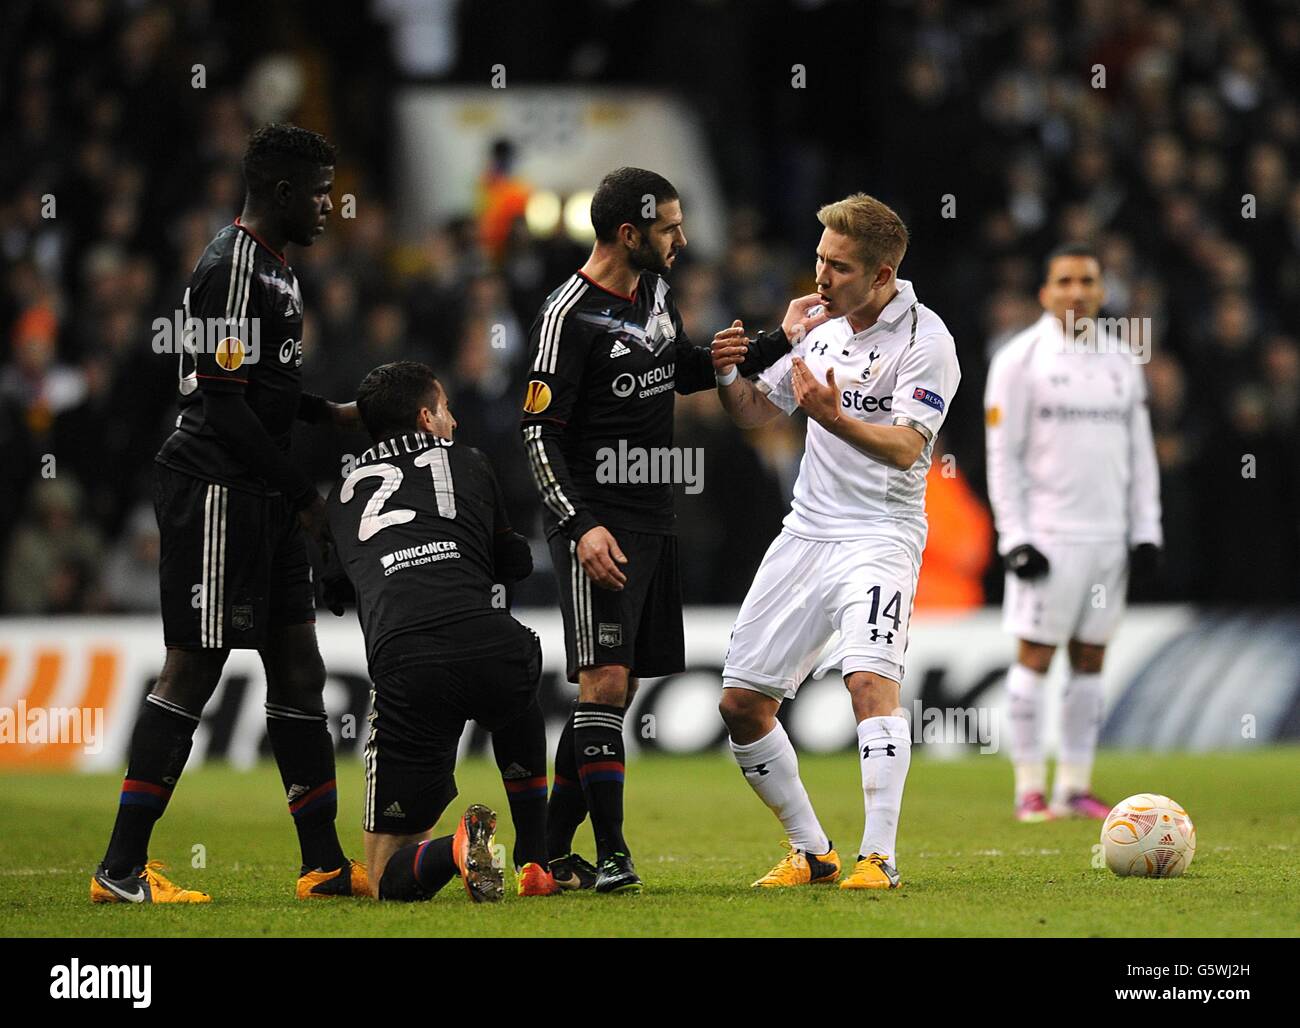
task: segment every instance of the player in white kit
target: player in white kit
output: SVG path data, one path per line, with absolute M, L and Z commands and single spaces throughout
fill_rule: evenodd
M 985 395 L 988 483 L 1006 574 L 1003 627 L 1019 640 L 1017 660 L 1007 675 L 1016 812 L 1021 821 L 1043 821 L 1055 816 L 1106 817 L 1110 807 L 1092 793 L 1091 774 L 1103 703 L 1102 670 L 1105 648 L 1124 612 L 1129 575 L 1151 574 L 1158 563 L 1162 541 L 1158 472 L 1141 366 L 1133 359 L 1134 343 L 1103 332 L 1095 321 L 1104 299 L 1100 262 L 1089 247 L 1071 244 L 1049 255 L 1039 298 L 1045 313 L 1033 326 L 1011 339 L 991 362 Z M 1043 681 L 1057 646 L 1067 645 L 1070 669 L 1061 704 L 1060 742 L 1052 802 L 1048 805 L 1043 730 Z
M 841 888 L 896 888 L 900 883 L 896 858 L 896 835 L 912 735 L 898 704 L 909 622 L 926 533 L 925 484 L 933 444 L 961 378 L 953 339 L 938 316 L 918 302 L 911 283 L 895 278 L 908 241 L 907 229 L 892 210 L 869 195 L 859 194 L 821 208 L 817 216 L 825 228 L 817 250 L 817 285 L 828 320 L 811 329 L 789 354 L 751 382 L 734 375 L 718 379 L 723 406 L 740 427 L 751 427 L 800 407 L 809 418 L 804 452 L 791 510 L 758 570 L 735 624 L 726 660 L 721 708 L 734 755 L 747 781 L 781 821 L 789 837 L 790 853 L 754 886 L 773 887 L 835 882 L 841 864 L 799 778 L 797 756 L 776 714 L 782 701 L 794 694 L 811 671 L 838 668 L 849 691 L 857 726 L 866 822 L 857 862 Z M 739 322 L 714 338 L 722 342 L 745 335 Z

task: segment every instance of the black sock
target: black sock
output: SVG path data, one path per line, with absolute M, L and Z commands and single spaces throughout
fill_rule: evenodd
M 151 695 L 144 702 L 133 731 L 126 774 L 122 787 L 117 817 L 103 862 L 110 877 L 120 878 L 146 863 L 149 841 L 154 824 L 161 817 L 188 758 L 199 716 L 171 702 Z
M 449 835 L 428 841 L 410 844 L 396 851 L 387 864 L 379 884 L 378 896 L 382 900 L 420 901 L 429 899 L 460 872 L 451 856 L 453 836 Z
M 553 785 L 547 810 L 546 843 L 548 857 L 552 860 L 569 855 L 572 851 L 574 834 L 587 815 L 587 803 L 579 778 L 574 737 L 574 710 L 572 710 L 563 728 L 556 752 Z
M 515 868 L 529 863 L 546 864 L 546 721 L 542 716 L 542 705 L 533 699 L 532 705 L 519 717 L 503 728 L 492 733 L 492 748 L 510 806 L 510 819 L 515 825 Z
M 624 774 L 623 707 L 580 702 L 576 706 L 573 720 L 575 751 L 579 777 L 590 813 L 596 839 L 598 864 L 614 852 L 628 852 L 622 835 Z
M 333 870 L 342 867 L 346 860 L 336 833 L 337 799 L 333 743 L 323 711 L 304 711 L 269 702 L 266 706 L 268 737 L 280 773 L 299 839 L 302 865 L 309 869 Z

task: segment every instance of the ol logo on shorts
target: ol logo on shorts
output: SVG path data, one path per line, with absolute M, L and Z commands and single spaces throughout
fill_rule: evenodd
M 538 380 L 532 380 L 528 383 L 524 405 L 525 412 L 532 414 L 540 413 L 549 407 L 552 397 L 552 391 L 546 383 Z
M 236 337 L 225 337 L 218 343 L 215 352 L 215 360 L 219 367 L 225 371 L 232 372 L 238 369 L 245 360 L 245 347 L 242 341 Z

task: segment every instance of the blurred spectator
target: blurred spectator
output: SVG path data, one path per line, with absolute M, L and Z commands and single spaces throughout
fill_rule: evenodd
M 27 547 L 50 531 L 35 506 L 44 454 L 79 483 L 78 529 L 116 541 L 111 575 L 137 576 L 148 557 L 140 535 L 154 452 L 174 421 L 176 355 L 150 349 L 153 319 L 173 317 L 202 248 L 240 210 L 240 157 L 249 131 L 271 113 L 324 129 L 341 146 L 334 203 L 352 194 L 355 218 L 339 212 L 317 245 L 290 254 L 305 293 L 304 376 L 309 390 L 346 400 L 373 365 L 401 357 L 427 360 L 447 379 L 465 438 L 491 453 L 517 524 L 536 534 L 538 506 L 516 431 L 529 328 L 546 295 L 581 264 L 586 251 L 561 231 L 537 239 L 521 217 L 530 187 L 518 178 L 516 146 L 557 146 L 537 124 L 503 125 L 479 186 L 483 205 L 414 225 L 399 207 L 390 169 L 396 89 L 412 79 L 483 88 L 483 68 L 506 60 L 513 82 L 610 85 L 663 90 L 698 118 L 728 205 L 726 251 L 715 264 L 696 264 L 688 247 L 670 280 L 689 335 L 700 345 L 737 316 L 751 329 L 772 328 L 790 298 L 812 290 L 814 205 L 861 188 L 902 212 L 914 238 L 901 272 L 954 331 L 964 376 L 944 431 L 961 476 L 932 482 L 936 514 L 951 500 L 973 518 L 937 516 L 924 566 L 938 569 L 954 550 L 971 557 L 980 533 L 968 489 L 983 490 L 981 393 L 988 356 L 1037 316 L 1041 257 L 1059 241 L 1093 241 L 1102 252 L 1110 316 L 1151 318 L 1154 356 L 1147 370 L 1165 508 L 1166 570 L 1138 599 L 1275 599 L 1296 594 L 1300 281 L 1300 17 L 1288 4 L 1093 2 L 1069 7 L 1001 0 L 977 8 L 933 0 L 870 7 L 851 0 L 727 0 L 687 6 L 739 43 L 707 63 L 708 37 L 680 53 L 620 47 L 645 5 L 607 2 L 581 32 L 526 0 L 479 5 L 386 0 L 358 12 L 340 5 L 277 8 L 264 33 L 249 33 L 238 9 L 147 0 L 5 5 L 0 30 L 12 60 L 0 63 L 0 113 L 8 130 L 0 163 L 0 552 L 20 559 L 24 589 L 44 593 L 43 609 L 88 609 L 105 602 L 74 559 L 48 569 L 52 582 L 36 582 Z M 680 444 L 705 446 L 707 489 L 680 502 L 687 601 L 736 602 L 787 504 L 802 450 L 803 418 L 781 418 L 744 435 L 722 420 L 709 393 L 683 401 Z M 329 479 L 356 438 L 300 426 L 294 442 L 313 473 Z M 819 47 L 828 27 L 881 41 L 868 65 L 846 69 L 835 48 Z M 842 138 L 823 139 L 826 111 L 846 103 L 864 114 Z M 762 69 L 789 65 L 792 48 L 808 63 L 808 91 Z M 1257 478 L 1241 476 L 1245 454 L 1257 457 Z M 190 86 L 196 62 L 208 72 L 204 89 Z M 1257 567 L 1249 545 L 1276 557 Z M 1001 579 L 990 563 L 990 599 Z
M 48 307 L 32 307 L 20 316 L 12 332 L 13 361 L 0 374 L 0 394 L 13 399 L 22 411 L 29 431 L 38 441 L 48 437 L 56 417 L 79 404 L 86 397 L 86 374 L 80 369 L 57 362 L 56 348 L 57 318 Z
M 929 522 L 929 532 L 914 602 L 917 609 L 971 609 L 984 603 L 982 579 L 991 562 L 993 523 L 989 510 L 973 489 L 953 455 L 944 446 L 943 434 L 935 439 L 930 470 L 927 476 L 926 511 Z
M 112 547 L 104 563 L 102 580 L 105 596 L 112 609 L 121 612 L 151 612 L 160 609 L 160 598 L 158 574 L 159 546 L 159 532 L 155 513 L 151 505 L 141 505 L 132 513 L 123 536 Z
M 504 253 L 515 223 L 523 217 L 532 191 L 530 186 L 515 174 L 516 146 L 508 139 L 497 139 L 492 144 L 489 162 L 478 183 L 479 198 L 478 205 L 479 232 L 483 247 L 494 261 L 499 262 Z
M 95 609 L 100 606 L 95 586 L 103 547 L 98 532 L 83 515 L 81 490 L 69 475 L 39 481 L 30 493 L 30 517 L 15 533 L 7 556 L 5 576 L 5 605 L 10 612 L 22 614 L 53 614 Z

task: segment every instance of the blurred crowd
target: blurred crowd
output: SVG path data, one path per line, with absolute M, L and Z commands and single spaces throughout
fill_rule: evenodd
M 935 454 L 920 605 L 969 607 L 1000 598 L 1001 583 L 984 486 L 981 389 L 991 352 L 1036 318 L 1042 256 L 1060 241 L 1095 241 L 1103 257 L 1108 315 L 1150 318 L 1156 332 L 1146 373 L 1161 472 L 1167 559 L 1158 579 L 1135 585 L 1135 598 L 1229 604 L 1300 599 L 1300 517 L 1297 413 L 1300 391 L 1300 14 L 1292 3 L 1007 0 L 970 7 L 938 0 L 871 5 L 832 0 L 598 0 L 340 4 L 54 0 L 8 4 L 0 18 L 0 125 L 0 612 L 35 613 L 156 610 L 157 533 L 151 505 L 152 457 L 174 421 L 176 358 L 153 353 L 153 320 L 173 317 L 198 254 L 241 207 L 240 155 L 250 129 L 269 120 L 294 120 L 326 133 L 340 148 L 335 194 L 358 197 L 355 219 L 334 218 L 324 238 L 289 255 L 305 294 L 305 388 L 344 400 L 371 366 L 400 357 L 429 361 L 446 382 L 463 438 L 492 455 L 516 525 L 538 538 L 540 509 L 516 433 L 529 326 L 546 294 L 584 261 L 585 248 L 562 236 L 536 239 L 513 213 L 522 186 L 510 177 L 508 146 L 483 154 L 478 206 L 436 224 L 414 224 L 392 205 L 390 102 L 404 82 L 483 83 L 498 59 L 518 82 L 654 86 L 685 96 L 704 123 L 730 207 L 723 259 L 708 264 L 685 253 L 671 282 L 689 334 L 701 344 L 737 316 L 753 327 L 775 326 L 791 297 L 811 290 L 818 204 L 863 189 L 895 205 L 913 233 L 901 271 L 956 336 L 964 379 Z M 787 506 L 802 449 L 802 423 L 784 418 L 751 433 L 734 429 L 710 394 L 678 399 L 678 444 L 705 448 L 705 489 L 678 499 L 685 596 L 692 603 L 738 603 Z M 294 447 L 324 484 L 363 441 L 303 425 Z M 519 602 L 549 603 L 552 577 L 536 575 Z M 791 88 L 793 64 L 806 67 L 806 86 Z

